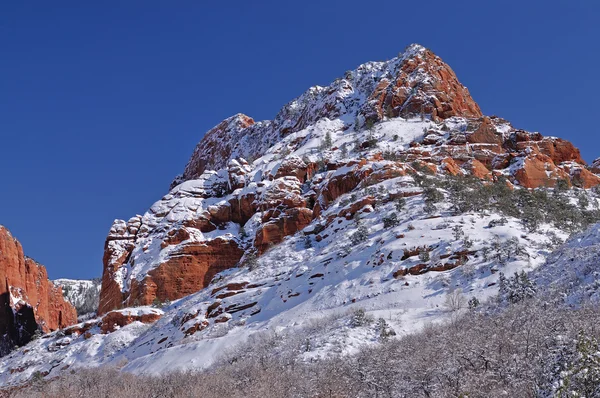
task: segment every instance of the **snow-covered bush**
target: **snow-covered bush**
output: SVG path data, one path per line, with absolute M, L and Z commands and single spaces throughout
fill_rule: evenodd
M 359 224 L 357 231 L 354 232 L 350 237 L 350 239 L 353 245 L 357 245 L 361 243 L 366 241 L 368 239 L 369 233 L 368 228 L 362 224 Z
M 359 308 L 354 311 L 353 310 L 352 316 L 350 322 L 351 327 L 355 328 L 358 327 L 364 326 L 369 324 L 372 323 L 373 319 L 371 316 L 367 315 L 364 309 L 360 308 Z
M 525 272 L 521 270 L 521 273 L 516 273 L 511 277 L 508 278 L 501 272 L 498 280 L 499 290 L 498 298 L 500 302 L 516 303 L 534 297 L 536 293 L 537 289 L 534 282 L 530 280 Z

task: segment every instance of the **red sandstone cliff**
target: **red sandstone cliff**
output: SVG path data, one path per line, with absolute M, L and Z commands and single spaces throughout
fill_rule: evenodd
M 73 306 L 64 300 L 61 288 L 49 281 L 45 267 L 30 258 L 24 256 L 21 245 L 10 233 L 6 228 L 0 226 L 0 336 L 4 336 L 3 344 L 20 345 L 26 343 L 37 328 L 46 333 L 72 324 L 77 321 L 77 315 Z

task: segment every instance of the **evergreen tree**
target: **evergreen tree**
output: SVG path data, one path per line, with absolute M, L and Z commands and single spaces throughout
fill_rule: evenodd
M 327 150 L 331 148 L 333 144 L 331 135 L 329 131 L 327 131 L 324 138 L 321 142 L 321 149 L 323 150 Z

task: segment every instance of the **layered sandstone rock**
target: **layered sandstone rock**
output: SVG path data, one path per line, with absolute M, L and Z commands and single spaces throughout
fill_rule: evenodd
M 162 311 L 155 309 L 146 309 L 134 310 L 136 309 L 128 310 L 122 310 L 112 311 L 103 316 L 99 324 L 102 333 L 105 334 L 113 332 L 117 329 L 128 325 L 134 322 L 139 322 L 147 324 L 156 322 L 162 316 Z
M 141 217 L 137 216 L 126 222 L 122 220 L 116 220 L 112 226 L 105 243 L 103 261 L 103 266 L 102 285 L 99 302 L 98 314 L 103 314 L 114 309 L 121 308 L 123 300 L 123 282 L 126 275 L 126 270 L 124 267 L 128 260 L 135 245 L 135 241 L 137 233 L 141 224 Z
M 414 43 L 397 57 L 388 61 L 364 64 L 346 74 L 343 79 L 338 79 L 327 87 L 314 86 L 282 108 L 273 120 L 256 123 L 251 117 L 241 114 L 233 115 L 208 131 L 196 147 L 182 175 L 176 178 L 171 187 L 190 179 L 197 178 L 206 170 L 216 170 L 226 167 L 229 159 L 238 158 L 254 159 L 261 156 L 280 139 L 325 119 L 333 120 L 353 109 L 362 121 L 379 121 L 386 117 L 427 115 L 434 120 L 441 120 L 456 116 L 476 118 L 482 115 L 478 105 L 472 98 L 467 88 L 459 82 L 453 70 L 439 57 L 429 50 Z M 363 102 L 357 107 L 358 98 Z M 303 175 L 295 175 L 302 181 Z
M 47 332 L 61 328 L 77 322 L 77 315 L 74 307 L 64 300 L 61 288 L 49 281 L 45 267 L 39 264 L 32 259 L 24 256 L 21 245 L 10 233 L 6 228 L 0 226 L 0 337 L 0 354 L 5 354 L 11 346 L 26 344 L 37 329 Z
M 453 116 L 478 117 L 482 115 L 479 107 L 471 97 L 468 89 L 460 83 L 452 69 L 431 51 L 418 46 L 410 46 L 406 52 L 412 55 L 402 59 L 394 70 L 391 78 L 383 78 L 371 93 L 363 114 L 367 120 L 380 120 L 386 117 L 411 116 L 429 114 L 433 120 L 442 120 Z
M 161 302 L 178 299 L 198 291 L 208 286 L 215 275 L 220 272 L 235 266 L 241 258 L 244 252 L 234 240 L 219 237 L 215 239 L 200 243 L 193 243 L 182 245 L 173 252 L 166 261 L 160 263 L 157 267 L 153 269 L 140 281 L 132 279 L 124 306 L 150 305 L 157 300 Z
M 257 232 L 254 244 L 261 254 L 271 246 L 282 242 L 284 237 L 294 234 L 309 225 L 313 218 L 313 210 L 306 208 L 292 208 L 286 210 L 276 218 L 272 218 L 261 226 Z

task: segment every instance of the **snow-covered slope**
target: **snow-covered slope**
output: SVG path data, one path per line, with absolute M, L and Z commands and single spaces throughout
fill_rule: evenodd
M 79 317 L 96 311 L 98 307 L 101 284 L 100 279 L 84 280 L 80 280 L 64 279 L 53 280 L 54 284 L 62 287 L 63 295 L 67 301 L 71 303 L 76 309 Z
M 576 305 L 583 302 L 600 303 L 600 224 L 596 224 L 587 230 L 571 237 L 568 241 L 549 256 L 545 264 L 532 274 L 532 279 L 539 285 L 561 294 L 568 305 Z
M 224 351 L 259 333 L 305 333 L 316 321 L 332 324 L 317 334 L 306 334 L 312 348 L 309 354 L 298 354 L 307 360 L 339 353 L 351 353 L 364 344 L 378 344 L 372 328 L 348 326 L 354 314 L 364 310 L 366 315 L 383 319 L 399 334 L 414 332 L 426 324 L 449 317 L 448 296 L 484 299 L 496 293 L 499 274 L 535 270 L 572 231 L 600 219 L 598 193 L 591 189 L 600 179 L 584 167 L 578 150 L 565 141 L 515 129 L 506 119 L 484 117 L 447 65 L 421 46 L 410 46 L 404 54 L 388 62 L 364 64 L 326 88 L 313 88 L 286 106 L 273 121 L 258 123 L 240 114 L 219 124 L 198 144 L 183 175 L 169 193 L 155 203 L 145 214 L 114 222 L 107 238 L 99 317 L 68 330 L 51 334 L 1 360 L 0 383 L 15 383 L 27 380 L 35 371 L 48 372 L 49 377 L 80 366 L 119 365 L 125 371 L 153 374 L 169 370 L 207 367 Z M 163 311 L 149 314 L 152 303 Z
M 0 382 L 11 383 L 27 380 L 35 371 L 49 372 L 50 377 L 63 369 L 108 364 L 122 366 L 125 371 L 153 374 L 169 370 L 206 367 L 224 351 L 258 333 L 266 332 L 289 333 L 307 328 L 317 319 L 332 319 L 332 326 L 325 335 L 314 336 L 307 359 L 341 353 L 352 353 L 365 344 L 377 344 L 375 329 L 367 327 L 349 327 L 347 319 L 354 310 L 365 309 L 367 316 L 384 319 L 399 334 L 414 332 L 427 323 L 446 319 L 451 313 L 446 305 L 447 295 L 455 289 L 461 289 L 465 298 L 477 297 L 481 300 L 497 292 L 496 284 L 499 271 L 508 275 L 521 270 L 530 271 L 541 265 L 558 239 L 568 235 L 549 225 L 541 225 L 536 232 L 529 232 L 521 221 L 492 212 L 469 212 L 452 216 L 449 200 L 441 200 L 433 217 L 424 211 L 423 195 L 408 195 L 396 226 L 383 226 L 383 217 L 397 211 L 395 201 L 385 201 L 399 193 L 413 193 L 421 190 L 409 175 L 384 181 L 371 187 L 377 206 L 367 205 L 359 212 L 360 221 L 337 216 L 343 209 L 352 207 L 352 192 L 343 196 L 304 231 L 291 237 L 268 251 L 249 267 L 236 268 L 220 273 L 210 287 L 166 306 L 160 320 L 150 326 L 135 322 L 106 335 L 96 330 L 91 338 L 82 333 L 71 333 L 66 340 L 63 332 L 53 333 L 2 359 Z M 426 260 L 415 253 L 418 247 L 427 247 L 430 260 Z M 361 228 L 367 229 L 366 236 L 353 243 L 351 238 Z M 440 271 L 418 269 L 422 263 L 436 265 Z M 463 264 L 443 272 L 444 265 L 452 267 L 456 263 Z M 415 275 L 398 271 L 416 269 Z M 322 222 L 335 215 L 325 228 Z M 322 239 L 317 241 L 317 229 Z

